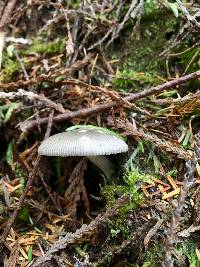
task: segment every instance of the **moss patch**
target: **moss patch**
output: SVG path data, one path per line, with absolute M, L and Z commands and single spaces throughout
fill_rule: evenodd
M 161 82 L 162 76 L 166 76 L 165 58 L 160 55 L 165 49 L 169 47 L 170 39 L 174 34 L 179 23 L 179 20 L 175 17 L 171 11 L 163 8 L 158 10 L 155 8 L 151 7 L 150 11 L 144 12 L 138 32 L 133 34 L 133 28 L 135 24 L 133 20 L 121 34 L 117 43 L 114 44 L 111 51 L 111 55 L 112 59 L 119 59 L 120 64 L 117 65 L 118 71 L 118 78 L 113 81 L 117 88 L 125 86 L 128 90 L 131 87 L 137 90 L 139 81 L 142 85 L 146 84 L 155 85 Z M 136 38 L 135 34 L 139 34 L 139 38 Z
M 3 65 L 4 69 L 3 67 L 2 73 L 0 77 L 0 82 L 8 82 L 14 78 L 15 73 L 17 73 L 19 69 L 19 67 L 20 67 L 18 62 L 8 57 L 7 56 L 4 60 Z
M 57 39 L 51 42 L 45 42 L 39 38 L 36 38 L 33 42 L 29 49 L 25 52 L 25 54 L 40 53 L 50 54 L 54 54 L 63 50 L 64 48 L 65 42 L 63 40 Z

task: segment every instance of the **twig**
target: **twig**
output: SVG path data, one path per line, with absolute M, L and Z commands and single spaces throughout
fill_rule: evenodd
M 182 237 L 186 238 L 186 237 L 188 238 L 191 234 L 192 233 L 197 232 L 195 231 L 200 231 L 200 225 L 195 226 L 192 224 L 189 228 L 185 229 L 180 232 L 179 231 L 177 235 L 180 237 Z
M 76 60 L 80 51 L 82 50 L 87 40 L 90 35 L 94 30 L 96 28 L 92 27 L 90 28 L 89 28 L 83 39 L 81 43 L 77 49 L 75 49 L 75 51 L 71 60 L 70 61 L 70 66 L 72 63 L 73 65 Z
M 88 51 L 91 50 L 97 46 L 101 45 L 104 41 L 105 40 L 106 40 L 113 31 L 113 28 L 109 29 L 107 33 L 99 40 L 88 48 Z
M 25 188 L 19 199 L 18 203 L 17 203 L 12 215 L 5 228 L 0 238 L 0 254 L 2 250 L 3 249 L 3 245 L 6 239 L 15 220 L 25 200 L 27 195 L 30 190 L 35 177 L 37 172 L 38 167 L 40 162 L 41 157 L 42 156 L 38 155 L 35 162 L 32 172 L 29 175 L 27 183 Z M 52 124 L 53 116 L 53 111 L 49 116 L 48 124 L 45 136 L 46 139 L 50 134 Z
M 10 219 L 7 224 L 5 229 L 4 230 L 0 238 L 0 253 L 3 247 L 3 243 L 4 243 L 15 220 L 21 207 L 23 204 L 28 192 L 29 192 L 30 189 L 33 181 L 35 177 L 39 164 L 41 156 L 37 156 L 34 167 L 28 178 L 28 180 L 25 188 L 22 194 L 19 199 L 18 203 L 17 203 L 11 218 Z
M 90 233 L 95 230 L 98 226 L 104 222 L 105 222 L 110 218 L 114 216 L 119 213 L 119 208 L 130 201 L 129 197 L 125 196 L 123 197 L 118 199 L 114 207 L 110 208 L 107 208 L 106 212 L 102 216 L 98 215 L 90 224 L 86 225 L 85 224 L 79 229 L 74 233 L 68 232 L 65 237 L 61 238 L 54 244 L 51 247 L 45 254 L 44 256 L 40 257 L 33 263 L 32 267 L 36 267 L 45 262 L 49 260 L 53 257 L 53 254 L 67 247 L 67 245 L 71 244 L 79 240 L 85 235 Z
M 51 190 L 51 187 L 47 184 L 46 183 L 44 180 L 42 173 L 39 173 L 39 176 L 44 186 L 44 187 L 48 194 L 50 198 L 53 203 L 54 207 L 56 208 L 59 213 L 59 215 L 62 215 L 62 211 L 60 206 L 57 202 Z
M 194 62 L 197 57 L 199 56 L 200 51 L 198 48 L 197 50 L 193 56 L 192 57 L 185 69 L 183 74 L 185 75 L 190 67 Z
M 143 3 L 143 1 L 142 1 L 138 3 L 138 2 L 139 1 L 136 0 L 132 1 L 130 6 L 126 14 L 123 19 L 123 20 L 118 26 L 116 30 L 113 30 L 113 33 L 111 38 L 106 45 L 107 48 L 113 41 L 114 40 L 118 37 L 120 32 L 123 28 L 125 23 L 127 22 L 130 17 L 130 16 L 134 10 L 135 9 L 134 15 L 136 15 L 138 12 L 141 7 L 142 9 Z
M 139 113 L 149 116 L 151 116 L 151 114 L 146 110 L 140 108 L 135 105 L 136 104 L 131 103 L 124 98 L 120 97 L 116 92 L 109 91 L 105 89 L 100 87 L 95 87 L 98 89 L 111 97 L 114 101 L 121 102 L 121 106 L 126 107 L 126 108 L 134 110 Z
M 17 1 L 18 0 L 8 0 L 8 1 L 3 11 L 2 18 L 1 16 L 0 23 L 0 28 L 4 27 L 5 25 L 8 21 L 9 17 L 10 17 L 13 10 Z
M 176 1 L 184 15 L 185 15 L 188 21 L 188 22 L 192 24 L 192 26 L 194 25 L 198 28 L 200 29 L 200 24 L 197 20 L 197 17 L 200 16 L 199 12 L 198 12 L 192 16 L 191 14 L 190 16 L 190 14 L 183 2 L 179 0 L 176 0 Z
M 10 93 L 4 92 L 0 92 L 0 99 L 8 99 L 21 98 L 25 97 L 29 100 L 33 101 L 38 100 L 36 101 L 44 103 L 46 107 L 49 107 L 54 109 L 60 112 L 60 113 L 64 113 L 65 111 L 65 110 L 62 105 L 63 104 L 58 103 L 58 104 L 54 102 L 47 98 L 42 94 L 39 95 L 30 91 L 26 91 L 22 89 L 19 89 L 18 92 L 8 92 Z
M 2 61 L 2 57 L 3 51 L 5 40 L 6 33 L 4 31 L 0 31 L 0 68 L 1 70 Z
M 113 259 L 115 257 L 118 255 L 120 255 L 126 250 L 130 251 L 134 249 L 132 248 L 139 247 L 140 243 L 142 243 L 142 239 L 143 239 L 147 238 L 145 237 L 147 232 L 149 233 L 151 230 L 152 229 L 157 226 L 157 222 L 158 223 L 156 218 L 151 218 L 144 224 L 136 229 L 135 229 L 134 233 L 130 234 L 130 235 L 127 240 L 125 240 L 119 245 L 113 246 L 110 252 L 109 250 L 104 257 L 99 259 L 97 262 L 92 263 L 91 267 L 92 266 L 110 266 L 110 264 L 109 264 Z
M 70 84 L 72 81 L 74 85 L 74 80 L 70 80 L 58 81 L 55 80 L 58 76 L 63 75 L 67 76 L 89 64 L 90 64 L 92 57 L 92 55 L 90 54 L 86 55 L 83 60 L 79 60 L 77 61 L 72 65 L 68 68 L 63 68 L 65 69 L 55 71 L 53 74 L 44 75 L 44 74 L 41 75 L 36 78 L 29 79 L 28 81 L 26 80 L 19 80 L 14 82 L 6 83 L 0 83 L 0 87 L 1 91 L 4 90 L 9 90 L 9 92 L 11 87 L 13 89 L 11 90 L 20 89 L 18 88 L 34 85 L 40 82 L 45 82 L 50 83 L 55 87 L 62 86 L 60 85 Z
M 118 128 L 120 128 L 124 130 L 126 135 L 128 135 L 141 138 L 142 139 L 152 143 L 153 144 L 157 147 L 165 151 L 173 154 L 182 159 L 187 160 L 191 159 L 191 155 L 183 148 L 178 144 L 171 142 L 167 140 L 158 138 L 156 135 L 152 135 L 144 133 L 142 130 L 137 130 L 137 128 L 131 123 L 127 120 L 123 120 L 117 119 L 116 118 L 115 123 L 111 118 L 108 118 L 108 124 L 114 126 L 114 125 L 116 122 Z
M 144 242 L 143 242 L 145 249 L 146 250 L 150 240 L 151 240 L 151 239 L 156 233 L 160 228 L 161 224 L 162 226 L 163 220 L 164 219 L 159 219 L 155 225 L 150 229 L 144 239 Z
M 143 98 L 154 94 L 159 93 L 165 90 L 173 88 L 186 82 L 197 78 L 200 77 L 200 71 L 197 71 L 192 73 L 173 80 L 157 86 L 144 90 L 141 92 L 129 95 L 129 96 L 123 98 L 124 101 L 127 101 L 132 102 Z M 96 106 L 79 110 L 72 112 L 67 112 L 54 117 L 53 121 L 57 123 L 59 123 L 79 117 L 85 117 L 89 115 L 95 114 L 111 109 L 111 108 L 120 106 L 122 103 L 117 101 L 113 101 L 108 103 L 96 105 Z M 21 130 L 25 132 L 29 131 L 37 127 L 38 122 L 35 120 L 30 120 L 26 122 L 23 122 L 19 125 Z M 41 125 L 45 125 L 48 121 L 48 117 L 39 119 L 40 126 Z
M 58 3 L 58 7 L 61 8 L 62 13 L 63 13 L 66 20 L 67 31 L 68 39 L 66 45 L 66 51 L 68 55 L 73 54 L 74 52 L 74 44 L 72 38 L 72 34 L 71 36 L 69 21 L 67 13 L 63 7 L 62 4 L 61 0 L 59 0 Z
M 167 56 L 171 57 L 177 57 L 182 55 L 186 53 L 194 48 L 199 46 L 200 44 L 199 42 L 198 42 L 194 44 L 190 47 L 180 52 L 176 53 L 172 53 Z
M 165 255 L 163 263 L 163 267 L 172 267 L 174 266 L 172 257 L 173 255 L 174 250 L 174 246 L 177 242 L 177 234 L 179 223 L 180 223 L 181 215 L 187 194 L 189 189 L 193 184 L 195 180 L 194 177 L 195 163 L 194 159 L 192 162 L 192 160 L 186 162 L 186 168 L 187 168 L 186 172 L 184 176 L 183 186 L 182 186 L 178 200 L 173 200 L 172 204 L 174 208 L 171 220 L 171 223 L 167 232 L 167 235 L 165 241 Z
M 14 54 L 16 58 L 19 63 L 22 70 L 24 74 L 25 80 L 29 81 L 27 80 L 29 80 L 29 76 L 26 70 L 23 62 L 21 58 L 20 58 L 18 53 L 16 49 L 14 49 Z

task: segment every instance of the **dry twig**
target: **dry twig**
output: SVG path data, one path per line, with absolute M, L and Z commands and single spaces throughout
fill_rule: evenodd
M 4 243 L 15 220 L 25 200 L 27 195 L 30 190 L 35 177 L 37 172 L 38 167 L 40 162 L 41 157 L 42 156 L 38 155 L 35 162 L 32 172 L 29 175 L 26 186 L 22 194 L 21 195 L 13 213 L 4 230 L 0 238 L 0 252 L 2 251 L 3 247 L 3 243 Z M 46 139 L 50 134 L 52 123 L 53 116 L 53 112 L 51 112 L 49 116 L 49 119 L 45 136 Z
M 106 254 L 102 259 L 101 257 L 97 263 L 93 263 L 94 266 L 106 266 L 106 265 L 110 266 L 110 262 L 115 256 L 120 255 L 127 249 L 130 250 L 130 247 L 136 247 L 138 248 L 142 242 L 143 238 L 145 240 L 149 232 L 153 229 L 158 227 L 158 225 L 159 221 L 155 218 L 150 218 L 144 225 L 137 229 L 131 234 L 127 240 L 125 240 L 119 245 L 112 247 L 112 250 L 106 253 Z M 141 256 L 140 254 L 139 257 Z
M 173 88 L 186 82 L 197 78 L 200 77 L 200 71 L 195 72 L 165 83 L 142 91 L 123 98 L 125 102 L 126 101 L 132 102 L 146 97 L 154 94 L 159 93 L 165 90 Z M 67 112 L 54 117 L 53 121 L 57 123 L 59 123 L 79 117 L 84 117 L 102 112 L 121 105 L 123 103 L 117 101 L 113 101 L 113 102 L 102 104 L 97 105 L 93 107 L 87 108 L 80 110 L 72 112 Z M 37 127 L 38 123 L 41 125 L 45 125 L 48 121 L 48 118 L 41 118 L 37 121 L 38 120 L 30 120 L 24 123 L 20 123 L 20 129 L 25 132 L 29 131 Z
M 174 208 L 172 216 L 170 225 L 168 229 L 167 234 L 165 241 L 165 257 L 163 263 L 163 267 L 172 267 L 174 266 L 172 257 L 173 255 L 174 250 L 174 246 L 177 242 L 177 233 L 179 224 L 181 219 L 181 215 L 185 201 L 189 188 L 193 185 L 195 180 L 194 177 L 195 165 L 196 167 L 195 161 L 186 161 L 186 167 L 187 169 L 185 174 L 184 177 L 183 185 L 180 192 L 178 200 L 174 200 L 173 199 L 172 204 Z
M 44 105 L 47 107 L 52 108 L 60 112 L 60 113 L 64 113 L 65 111 L 65 110 L 62 105 L 63 104 L 58 103 L 58 104 L 53 101 L 52 101 L 44 96 L 43 94 L 38 95 L 38 94 L 28 91 L 22 90 L 24 89 L 19 89 L 18 92 L 0 92 L 0 99 L 17 99 L 15 98 L 23 99 L 23 97 L 24 97 L 31 101 L 37 101 L 40 103 L 46 104 Z
M 54 253 L 58 252 L 58 251 L 67 247 L 68 245 L 73 243 L 81 239 L 84 235 L 88 235 L 89 234 L 93 231 L 101 224 L 105 222 L 110 218 L 114 216 L 118 213 L 120 207 L 129 202 L 129 197 L 125 196 L 123 197 L 118 199 L 114 207 L 110 208 L 107 208 L 107 209 L 103 216 L 99 215 L 89 224 L 88 225 L 84 225 L 74 233 L 68 232 L 65 237 L 61 238 L 53 245 L 51 247 L 45 254 L 45 255 L 37 259 L 33 265 L 31 266 L 36 267 L 52 258 Z
M 4 27 L 5 25 L 8 21 L 14 8 L 17 1 L 18 0 L 8 0 L 4 8 L 3 13 L 0 20 L 0 28 Z
M 179 158 L 187 160 L 192 158 L 191 157 L 190 154 L 180 146 L 178 144 L 162 139 L 159 138 L 155 135 L 153 135 L 147 134 L 140 130 L 140 131 L 135 128 L 128 120 L 124 121 L 118 119 L 117 121 L 116 119 L 117 127 L 120 128 L 121 128 L 126 131 L 124 132 L 128 135 L 135 136 L 150 142 L 156 146 L 157 147 L 167 152 L 169 152 L 175 155 Z M 113 126 L 114 124 L 113 120 L 109 118 L 109 119 L 108 123 Z
M 39 76 L 36 77 L 38 78 L 34 78 L 27 80 L 19 80 L 14 82 L 6 83 L 0 83 L 0 89 L 3 90 L 9 90 L 9 92 L 11 87 L 13 91 L 20 88 L 29 86 L 34 85 L 35 85 L 40 82 L 44 82 L 51 83 L 51 85 L 55 87 L 57 86 L 58 87 L 62 85 L 69 84 L 73 81 L 71 80 L 57 81 L 55 80 L 58 76 L 63 75 L 70 75 L 74 72 L 82 68 L 86 65 L 87 65 L 91 62 L 92 56 L 91 54 L 86 55 L 83 60 L 81 60 L 77 61 L 68 68 L 65 68 L 61 70 L 57 70 L 53 73 L 46 75 L 43 74 Z M 73 82 L 74 84 L 74 79 Z
M 200 11 L 199 11 L 194 15 L 193 16 L 191 15 L 190 14 L 188 10 L 182 1 L 178 0 L 175 1 L 178 3 L 179 7 L 183 13 L 186 17 L 188 21 L 188 22 L 200 29 L 200 24 L 197 20 L 197 19 L 200 15 Z
M 135 0 L 133 1 L 132 1 L 130 6 L 127 12 L 124 17 L 122 22 L 119 25 L 118 24 L 116 29 L 112 29 L 112 34 L 111 39 L 107 42 L 106 47 L 107 47 L 118 37 L 120 32 L 123 28 L 125 23 L 127 22 L 130 17 L 130 14 L 132 17 L 136 17 L 140 10 L 143 6 L 143 0 L 140 0 L 138 4 L 138 2 L 139 1 Z

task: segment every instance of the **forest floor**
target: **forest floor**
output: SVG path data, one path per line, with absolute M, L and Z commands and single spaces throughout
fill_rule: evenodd
M 0 266 L 9 267 L 38 266 L 42 267 L 73 266 L 153 267 L 162 266 L 166 267 L 181 266 L 200 267 L 200 135 L 199 131 L 200 123 L 199 115 L 200 107 L 200 5 L 199 1 L 182 1 L 178 0 L 174 2 L 154 0 L 125 1 L 121 0 L 111 1 L 98 1 L 8 0 L 0 2 L 0 173 Z M 128 152 L 108 156 L 116 169 L 109 182 L 99 169 L 81 157 L 47 157 L 38 155 L 38 148 L 41 142 L 50 135 L 66 131 L 69 126 L 88 125 L 103 127 L 119 134 L 123 137 L 129 148 Z

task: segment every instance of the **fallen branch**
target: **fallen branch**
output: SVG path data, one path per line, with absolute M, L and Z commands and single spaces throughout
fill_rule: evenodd
M 160 93 L 165 90 L 173 88 L 186 82 L 197 78 L 200 77 L 200 71 L 196 71 L 196 72 L 189 74 L 179 78 L 173 80 L 157 86 L 146 89 L 141 92 L 129 95 L 129 96 L 123 98 L 124 101 L 127 101 L 132 102 L 143 98 L 157 93 Z M 125 105 L 123 101 L 113 101 L 111 102 L 97 105 L 92 107 L 79 110 L 71 112 L 67 112 L 54 117 L 53 122 L 59 123 L 79 117 L 84 117 L 106 111 L 114 107 L 117 107 L 121 105 Z M 44 117 L 46 118 L 41 118 L 37 120 L 31 120 L 23 122 L 19 124 L 21 131 L 26 132 L 27 132 L 37 127 L 38 123 L 40 124 L 38 125 L 43 125 L 47 124 L 48 120 L 48 117 Z
M 135 1 L 132 1 L 130 6 L 126 14 L 123 19 L 123 21 L 119 24 L 115 26 L 117 27 L 113 27 L 112 35 L 109 41 L 107 42 L 106 47 L 107 48 L 119 35 L 121 31 L 124 27 L 125 23 L 129 20 L 130 16 L 133 18 L 136 18 L 138 14 L 143 8 L 144 2 L 143 0 L 139 1 L 139 4 L 137 0 L 133 0 Z
M 188 228 L 183 230 L 177 234 L 178 236 L 183 238 L 187 238 L 193 233 L 197 231 L 200 231 L 200 225 L 195 226 L 193 225 L 192 225 Z
M 149 230 L 145 237 L 143 242 L 145 249 L 146 250 L 151 239 L 156 233 L 160 228 L 163 222 L 163 219 L 158 219 L 158 220 L 154 226 Z
M 33 169 L 29 176 L 26 186 L 22 194 L 19 199 L 18 203 L 17 203 L 12 215 L 5 228 L 0 238 L 0 254 L 2 251 L 4 242 L 5 242 L 7 237 L 14 222 L 18 214 L 30 189 L 33 181 L 35 177 L 39 164 L 41 156 L 38 156 L 35 162 L 34 168 Z

